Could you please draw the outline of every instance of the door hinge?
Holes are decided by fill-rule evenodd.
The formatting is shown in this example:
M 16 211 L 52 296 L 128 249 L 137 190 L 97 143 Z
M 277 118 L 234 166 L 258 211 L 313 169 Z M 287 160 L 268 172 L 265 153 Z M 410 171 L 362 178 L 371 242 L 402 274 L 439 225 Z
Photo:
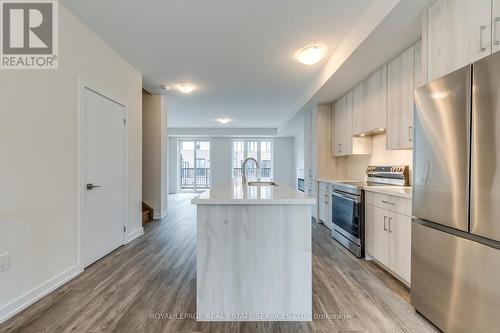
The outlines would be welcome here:
M 125 234 L 126 230 L 126 226 L 123 227 L 123 231 Z
M 126 118 L 123 119 L 124 125 L 126 125 L 127 121 L 126 123 Z

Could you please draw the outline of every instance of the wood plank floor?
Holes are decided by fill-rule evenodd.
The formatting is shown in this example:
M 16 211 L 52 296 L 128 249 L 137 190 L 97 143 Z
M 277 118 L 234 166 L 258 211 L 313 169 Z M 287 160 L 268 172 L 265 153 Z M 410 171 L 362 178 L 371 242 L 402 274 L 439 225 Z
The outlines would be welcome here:
M 330 238 L 324 226 L 313 223 L 313 312 L 319 317 L 311 322 L 245 322 L 211 323 L 196 322 L 192 317 L 196 310 L 196 259 L 195 255 L 196 237 L 196 208 L 190 204 L 191 194 L 172 195 L 169 201 L 170 212 L 165 220 L 148 223 L 145 227 L 145 235 L 129 244 L 122 247 L 88 268 L 79 276 L 42 299 L 0 326 L 0 332 L 215 332 L 437 332 L 435 328 L 415 311 L 409 304 L 409 292 L 404 286 L 373 263 L 357 259 Z

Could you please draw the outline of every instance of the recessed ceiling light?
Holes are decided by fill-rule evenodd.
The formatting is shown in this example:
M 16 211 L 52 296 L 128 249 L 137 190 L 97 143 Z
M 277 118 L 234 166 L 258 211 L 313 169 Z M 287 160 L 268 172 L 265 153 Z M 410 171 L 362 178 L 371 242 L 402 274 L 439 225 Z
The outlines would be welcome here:
M 177 84 L 177 86 L 176 86 L 179 91 L 185 94 L 187 94 L 191 93 L 194 89 L 194 88 L 191 84 L 185 83 L 179 83 L 181 84 Z
M 228 123 L 232 120 L 228 118 L 217 118 L 216 121 L 221 122 L 219 123 L 226 124 Z
M 161 88 L 168 91 L 171 89 L 170 86 L 162 85 L 161 84 Z
M 309 45 L 302 48 L 296 52 L 295 57 L 300 63 L 307 65 L 311 65 L 315 64 L 325 57 L 326 53 L 326 47 L 318 44 L 312 44 L 314 45 Z

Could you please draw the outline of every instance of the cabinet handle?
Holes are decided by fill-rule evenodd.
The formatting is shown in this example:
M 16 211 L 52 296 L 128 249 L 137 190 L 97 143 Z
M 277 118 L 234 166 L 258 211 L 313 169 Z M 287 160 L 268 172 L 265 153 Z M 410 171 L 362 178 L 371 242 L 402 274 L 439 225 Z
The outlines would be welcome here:
M 497 38 L 497 26 L 499 21 L 500 23 L 500 17 L 496 17 L 494 18 L 493 27 L 493 44 L 496 45 L 500 45 L 500 41 Z
M 387 231 L 387 227 L 386 224 L 387 220 L 387 216 L 384 216 L 384 231 Z
M 408 139 L 411 143 L 412 141 L 412 136 L 413 136 L 412 134 L 413 130 L 412 126 L 409 126 L 408 131 Z
M 392 217 L 389 217 L 389 233 L 392 233 L 392 227 L 391 229 L 392 221 Z
M 483 46 L 483 42 L 484 40 L 483 36 L 485 31 L 486 31 L 486 25 L 481 25 L 480 28 L 480 52 L 484 52 L 486 51 L 486 47 Z
M 392 205 L 396 205 L 396 203 L 391 202 L 383 200 L 382 201 L 383 203 Z

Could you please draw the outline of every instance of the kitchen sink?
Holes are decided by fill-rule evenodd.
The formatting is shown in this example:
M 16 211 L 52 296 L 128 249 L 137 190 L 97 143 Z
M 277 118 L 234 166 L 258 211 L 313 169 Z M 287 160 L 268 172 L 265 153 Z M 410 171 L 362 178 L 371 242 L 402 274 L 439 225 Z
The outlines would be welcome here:
M 278 184 L 274 182 L 251 181 L 252 182 L 248 182 L 248 186 L 278 186 Z

